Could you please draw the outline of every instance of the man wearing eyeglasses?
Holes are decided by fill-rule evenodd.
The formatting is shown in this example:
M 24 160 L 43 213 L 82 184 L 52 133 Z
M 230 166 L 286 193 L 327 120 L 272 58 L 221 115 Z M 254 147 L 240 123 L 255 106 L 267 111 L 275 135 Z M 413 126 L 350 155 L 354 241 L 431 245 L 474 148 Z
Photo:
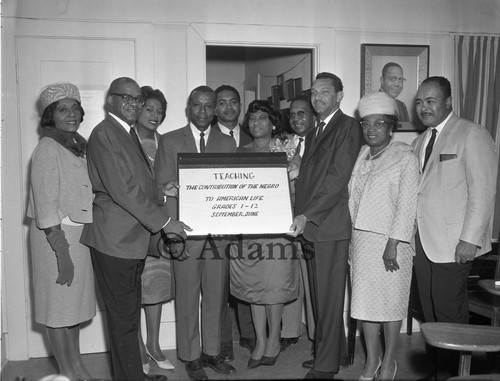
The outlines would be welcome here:
M 398 64 L 394 62 L 390 62 L 385 64 L 382 71 L 382 75 L 380 78 L 380 84 L 381 82 L 380 90 L 386 93 L 396 100 L 398 111 L 398 122 L 406 122 L 410 120 L 406 105 L 400 100 L 396 99 L 400 94 L 404 88 L 404 84 L 406 80 L 403 76 L 403 71 L 402 67 Z
M 311 302 L 310 290 L 308 280 L 307 267 L 301 244 L 299 241 L 298 246 L 298 255 L 301 272 L 300 284 L 301 284 L 299 297 L 294 301 L 285 304 L 282 315 L 281 344 L 281 351 L 285 350 L 289 346 L 297 343 L 302 331 L 302 309 L 305 300 L 306 311 L 307 331 L 309 339 L 314 341 L 314 320 Z M 311 102 L 310 96 L 304 95 L 300 95 L 291 100 L 289 119 L 290 126 L 294 133 L 293 138 L 296 148 L 295 155 L 299 157 L 294 159 L 300 168 L 300 161 L 304 154 L 306 142 L 306 134 L 315 127 L 316 121 L 316 115 Z M 295 199 L 295 184 L 297 177 L 293 177 L 298 173 L 298 167 L 296 172 L 292 169 L 289 175 L 293 180 L 291 184 L 292 205 L 294 205 Z
M 189 226 L 169 217 L 165 209 L 159 206 L 156 183 L 153 169 L 141 148 L 137 138 L 132 135 L 135 131 L 131 128 L 136 122 L 144 104 L 139 85 L 131 78 L 123 77 L 115 80 L 111 83 L 106 100 L 107 117 L 94 128 L 87 144 L 87 159 L 89 175 L 95 195 L 93 206 L 93 223 L 85 225 L 80 242 L 90 247 L 94 270 L 106 309 L 113 375 L 114 380 L 166 380 L 166 376 L 152 376 L 143 374 L 138 338 L 138 330 L 140 325 L 141 289 L 141 277 L 151 234 L 162 230 L 166 233 L 174 233 L 186 239 L 185 229 L 190 230 Z

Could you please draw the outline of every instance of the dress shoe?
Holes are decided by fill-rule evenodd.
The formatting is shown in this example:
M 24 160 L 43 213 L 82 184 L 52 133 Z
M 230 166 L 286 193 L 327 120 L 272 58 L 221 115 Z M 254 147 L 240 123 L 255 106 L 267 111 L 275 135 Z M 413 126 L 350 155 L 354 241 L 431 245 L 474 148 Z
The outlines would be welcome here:
M 239 344 L 241 346 L 249 350 L 251 354 L 254 350 L 256 345 L 256 339 L 254 338 L 250 338 L 240 337 Z
M 225 362 L 229 362 L 233 360 L 234 360 L 233 343 L 230 341 L 222 343 L 221 342 L 220 348 L 219 355 Z
M 279 351 L 278 354 L 275 356 L 270 357 L 268 356 L 262 356 L 261 363 L 261 365 L 270 366 L 276 365 L 275 364 L 277 359 L 280 353 Z
M 218 355 L 212 356 L 202 353 L 201 358 L 201 362 L 203 367 L 210 367 L 215 371 L 219 373 L 226 374 L 231 374 L 236 371 L 234 367 L 227 363 Z
M 294 337 L 290 338 L 281 338 L 280 341 L 281 347 L 281 351 L 283 351 L 291 345 L 296 344 L 298 341 L 298 337 Z
M 334 379 L 335 375 L 335 373 L 333 372 L 327 372 L 315 371 L 314 369 L 310 369 L 308 373 L 305 375 L 304 379 Z
M 187 361 L 185 364 L 185 368 L 188 375 L 189 379 L 194 381 L 203 380 L 208 380 L 207 374 L 204 370 L 200 359 L 198 359 L 191 361 Z
M 144 381 L 167 381 L 168 379 L 167 377 L 163 375 L 157 375 L 159 374 L 153 375 L 144 374 Z
M 307 360 L 302 363 L 302 367 L 308 369 L 312 369 L 314 365 L 314 359 L 309 359 L 311 360 Z
M 248 361 L 248 363 L 247 367 L 250 369 L 256 368 L 260 366 L 262 358 L 258 359 L 253 359 L 255 358 L 250 357 Z
M 165 360 L 159 360 L 153 357 L 153 356 L 149 351 L 147 347 L 146 348 L 146 353 L 148 357 L 152 359 L 156 363 L 159 368 L 164 369 L 170 370 L 175 368 L 174 367 L 173 365 L 166 357 Z M 144 371 L 144 373 L 150 373 Z M 143 367 L 144 369 L 144 365 L 143 363 Z

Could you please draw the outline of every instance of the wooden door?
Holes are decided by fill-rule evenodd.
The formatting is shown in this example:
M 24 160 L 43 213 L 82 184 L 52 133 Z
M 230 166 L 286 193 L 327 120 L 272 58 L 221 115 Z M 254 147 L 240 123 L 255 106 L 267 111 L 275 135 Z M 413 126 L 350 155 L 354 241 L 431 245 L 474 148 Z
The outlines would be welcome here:
M 98 39 L 65 37 L 32 37 L 26 36 L 17 39 L 17 76 L 19 101 L 18 105 L 19 113 L 23 188 L 23 200 L 27 201 L 29 185 L 29 165 L 32 153 L 39 140 L 40 118 L 38 100 L 40 89 L 47 84 L 60 81 L 70 81 L 80 88 L 85 117 L 79 131 L 86 139 L 95 125 L 104 118 L 105 93 L 111 81 L 120 76 L 135 77 L 135 66 L 136 42 L 132 39 Z M 44 327 L 33 322 L 32 292 L 29 245 L 25 245 L 27 251 L 25 264 L 27 305 L 28 357 L 44 357 L 50 354 L 46 340 Z M 81 353 L 103 352 L 107 350 L 105 323 L 105 312 L 99 300 L 97 315 L 91 322 L 83 326 L 81 332 Z M 28 234 L 28 221 L 24 221 L 25 238 Z

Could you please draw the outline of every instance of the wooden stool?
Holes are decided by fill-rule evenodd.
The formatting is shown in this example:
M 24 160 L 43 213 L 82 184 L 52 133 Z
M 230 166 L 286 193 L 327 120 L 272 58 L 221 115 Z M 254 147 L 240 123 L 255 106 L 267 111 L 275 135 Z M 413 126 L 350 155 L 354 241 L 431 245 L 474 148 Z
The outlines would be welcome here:
M 460 351 L 460 359 L 458 376 L 470 376 L 471 352 L 495 352 L 500 351 L 500 328 L 496 327 L 476 325 L 445 323 L 424 323 L 421 327 L 422 334 L 426 342 L 430 345 L 440 348 Z

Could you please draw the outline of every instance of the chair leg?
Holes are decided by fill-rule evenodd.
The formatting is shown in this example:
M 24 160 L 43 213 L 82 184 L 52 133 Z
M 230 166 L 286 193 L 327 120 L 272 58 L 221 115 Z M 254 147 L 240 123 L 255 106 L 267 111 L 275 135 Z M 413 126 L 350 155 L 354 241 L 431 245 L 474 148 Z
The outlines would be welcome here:
M 498 308 L 495 308 L 493 314 L 491 321 L 491 325 L 494 326 L 499 327 L 500 325 L 500 313 L 498 310 Z
M 458 376 L 468 376 L 470 375 L 471 357 L 471 352 L 461 351 L 460 354 L 460 360 L 459 365 Z

